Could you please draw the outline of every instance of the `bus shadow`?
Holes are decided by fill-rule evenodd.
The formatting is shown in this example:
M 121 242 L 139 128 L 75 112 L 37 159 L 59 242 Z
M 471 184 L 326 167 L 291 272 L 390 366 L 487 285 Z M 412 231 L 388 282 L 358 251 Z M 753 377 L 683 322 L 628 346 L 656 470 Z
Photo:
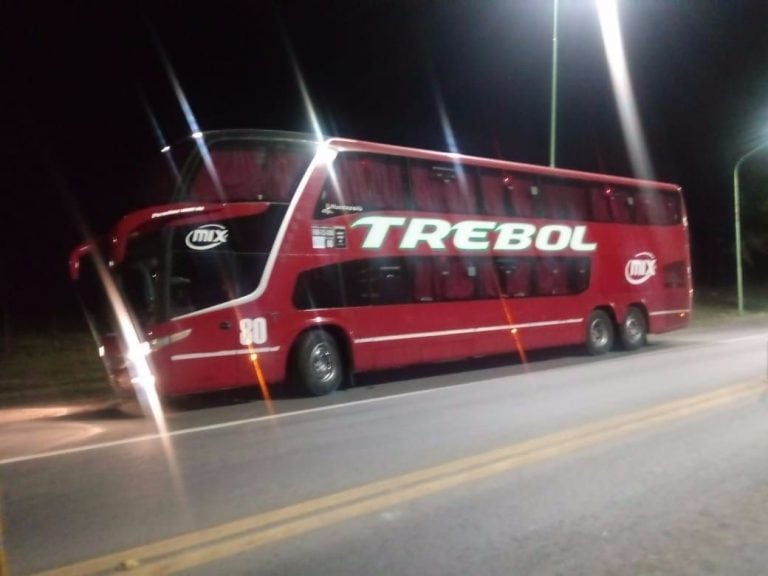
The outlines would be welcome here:
M 480 380 L 486 377 L 498 376 L 498 368 L 511 369 L 513 375 L 547 370 L 559 367 L 593 363 L 608 359 L 651 352 L 669 347 L 668 343 L 650 343 L 642 349 L 630 352 L 618 350 L 599 356 L 593 356 L 586 353 L 581 345 L 567 346 L 531 351 L 527 355 L 527 361 L 523 362 L 518 354 L 504 354 L 441 362 L 422 364 L 354 375 L 354 387 L 367 387 L 401 381 L 439 377 L 454 374 L 463 375 L 465 381 Z
M 684 345 L 676 342 L 666 341 L 650 343 L 642 349 L 630 352 L 617 350 L 601 356 L 591 356 L 579 345 L 532 351 L 528 353 L 527 362 L 523 363 L 517 354 L 505 354 L 479 357 L 454 361 L 437 362 L 369 372 L 354 375 L 350 386 L 329 396 L 317 398 L 308 396 L 296 388 L 285 383 L 276 384 L 270 392 L 270 398 L 266 399 L 257 386 L 251 386 L 166 399 L 163 404 L 172 411 L 187 412 L 252 403 L 264 403 L 268 400 L 290 405 L 292 410 L 298 401 L 307 408 L 350 401 L 344 392 L 360 392 L 366 389 L 374 389 L 386 395 L 388 387 L 395 395 L 403 390 L 395 388 L 397 384 L 406 384 L 411 391 L 419 389 L 414 381 L 424 380 L 424 387 L 436 387 L 452 385 L 444 379 L 450 375 L 460 382 L 470 382 L 499 376 L 499 369 L 507 369 L 506 375 L 512 375 L 543 371 L 561 367 L 587 364 L 632 355 L 645 354 Z

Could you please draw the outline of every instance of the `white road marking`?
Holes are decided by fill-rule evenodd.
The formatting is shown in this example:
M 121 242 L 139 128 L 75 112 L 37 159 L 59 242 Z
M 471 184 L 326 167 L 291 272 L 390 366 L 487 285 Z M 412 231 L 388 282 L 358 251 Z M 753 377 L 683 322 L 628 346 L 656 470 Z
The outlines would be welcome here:
M 459 383 L 421 390 L 412 391 L 330 405 L 304 409 L 213 424 L 170 431 L 166 436 L 173 437 L 229 428 L 271 420 L 275 420 L 308 414 L 325 412 L 344 408 L 400 399 L 442 391 L 449 389 L 478 385 L 495 382 L 508 376 L 490 378 L 485 380 Z M 80 453 L 162 439 L 164 435 L 152 433 L 123 439 L 13 457 L 0 459 L 0 466 Z M 700 345 L 717 344 L 729 344 L 742 341 L 764 339 L 768 340 L 768 335 L 754 335 L 717 341 L 699 341 Z M 660 350 L 648 350 L 643 356 L 677 352 L 677 350 L 662 349 Z M 626 361 L 627 356 L 623 355 L 612 358 L 605 358 L 600 361 L 607 362 L 615 361 L 620 362 Z
M 486 381 L 458 383 L 452 385 L 413 391 L 366 399 L 275 414 L 237 420 L 202 426 L 170 431 L 164 437 L 172 437 L 235 427 L 264 421 L 281 419 L 301 415 L 330 411 L 350 407 L 409 397 L 441 391 L 446 389 L 467 386 L 473 386 L 499 379 L 494 378 Z M 29 461 L 79 453 L 161 439 L 165 435 L 153 433 L 129 438 L 63 449 L 7 458 L 0 460 L 0 466 Z
M 755 340 L 764 340 L 768 343 L 768 334 L 761 334 L 759 335 L 755 335 L 740 337 L 733 338 L 713 341 L 713 343 L 718 344 L 730 344 L 740 342 Z

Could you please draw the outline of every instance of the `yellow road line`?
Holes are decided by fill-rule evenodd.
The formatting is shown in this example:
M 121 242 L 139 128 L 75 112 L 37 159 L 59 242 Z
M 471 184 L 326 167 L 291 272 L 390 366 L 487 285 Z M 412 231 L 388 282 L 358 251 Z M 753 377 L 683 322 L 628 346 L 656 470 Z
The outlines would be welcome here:
M 666 422 L 690 416 L 752 395 L 765 389 L 764 383 L 754 382 L 731 386 L 707 393 L 681 399 L 518 443 L 476 455 L 325 496 L 221 525 L 46 572 L 47 576 L 83 576 L 111 571 L 123 559 L 137 559 L 141 564 L 132 574 L 165 574 L 174 573 L 324 527 L 513 469 L 559 456 Z

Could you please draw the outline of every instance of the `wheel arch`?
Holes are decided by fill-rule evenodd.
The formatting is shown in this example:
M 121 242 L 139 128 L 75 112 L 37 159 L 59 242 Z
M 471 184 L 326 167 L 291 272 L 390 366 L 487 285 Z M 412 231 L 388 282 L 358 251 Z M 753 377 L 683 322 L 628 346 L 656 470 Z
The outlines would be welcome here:
M 609 304 L 602 304 L 594 307 L 590 312 L 590 315 L 594 310 L 599 310 L 605 312 L 613 323 L 615 328 L 619 326 L 616 311 L 613 305 Z M 585 322 L 588 318 L 589 314 L 585 318 Z

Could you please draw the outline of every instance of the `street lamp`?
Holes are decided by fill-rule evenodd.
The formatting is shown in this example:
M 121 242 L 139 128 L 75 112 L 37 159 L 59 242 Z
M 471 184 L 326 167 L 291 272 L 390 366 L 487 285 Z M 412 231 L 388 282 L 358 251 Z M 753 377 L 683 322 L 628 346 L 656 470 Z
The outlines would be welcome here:
M 740 213 L 740 199 L 739 176 L 739 170 L 744 161 L 760 150 L 768 146 L 767 140 L 749 151 L 739 158 L 735 165 L 733 172 L 734 206 L 735 239 L 736 255 L 737 289 L 738 312 L 742 316 L 744 312 L 743 272 L 742 265 L 741 234 Z
M 557 104 L 557 41 L 558 19 L 558 0 L 554 0 L 553 9 L 553 26 L 552 47 L 553 51 L 552 62 L 551 87 L 550 133 L 549 160 L 550 167 L 555 167 L 556 157 L 556 126 Z

